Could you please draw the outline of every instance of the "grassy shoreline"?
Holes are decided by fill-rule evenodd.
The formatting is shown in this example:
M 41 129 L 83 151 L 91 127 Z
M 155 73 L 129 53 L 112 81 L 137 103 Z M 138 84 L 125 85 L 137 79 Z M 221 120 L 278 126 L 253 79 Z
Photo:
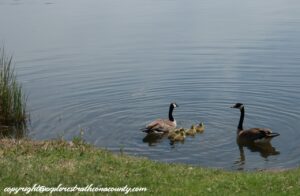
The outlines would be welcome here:
M 3 195 L 5 187 L 31 187 L 35 184 L 51 187 L 57 187 L 60 183 L 64 186 L 72 186 L 85 187 L 91 184 L 95 186 L 108 187 L 146 187 L 148 191 L 141 193 L 128 193 L 135 194 L 151 195 L 155 194 L 164 195 L 300 195 L 300 168 L 285 171 L 235 172 L 231 172 L 218 169 L 210 169 L 181 164 L 173 164 L 161 163 L 142 158 L 138 158 L 120 154 L 115 154 L 111 152 L 88 145 L 82 142 L 69 142 L 61 140 L 42 141 L 3 139 L 0 142 L 0 191 Z M 124 195 L 124 193 L 115 193 L 109 193 L 109 195 Z

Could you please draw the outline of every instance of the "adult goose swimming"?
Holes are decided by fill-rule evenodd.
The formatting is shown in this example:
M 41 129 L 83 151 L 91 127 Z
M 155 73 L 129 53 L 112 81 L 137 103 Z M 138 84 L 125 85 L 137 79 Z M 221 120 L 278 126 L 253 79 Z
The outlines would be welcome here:
M 177 125 L 176 121 L 173 116 L 173 110 L 179 106 L 175 103 L 171 103 L 169 107 L 169 114 L 168 119 L 158 119 L 152 122 L 147 125 L 146 126 L 143 130 L 144 132 L 151 133 L 167 133 L 171 130 L 175 129 Z
M 280 135 L 279 133 L 274 133 L 268 128 L 252 128 L 244 130 L 243 125 L 244 118 L 245 114 L 245 106 L 241 103 L 236 103 L 236 104 L 231 107 L 231 108 L 235 108 L 240 110 L 240 118 L 237 130 L 237 139 L 241 142 L 246 142 L 265 143 L 270 142 L 273 138 Z

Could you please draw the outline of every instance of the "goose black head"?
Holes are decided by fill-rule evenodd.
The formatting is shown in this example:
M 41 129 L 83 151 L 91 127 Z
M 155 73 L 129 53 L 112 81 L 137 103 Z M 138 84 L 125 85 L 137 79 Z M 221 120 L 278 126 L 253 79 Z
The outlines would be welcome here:
M 234 105 L 230 107 L 233 108 L 241 109 L 245 106 L 241 103 L 237 103 Z
M 174 101 L 173 103 L 171 103 L 170 107 L 177 108 L 175 107 L 179 107 L 178 104 L 177 105 Z

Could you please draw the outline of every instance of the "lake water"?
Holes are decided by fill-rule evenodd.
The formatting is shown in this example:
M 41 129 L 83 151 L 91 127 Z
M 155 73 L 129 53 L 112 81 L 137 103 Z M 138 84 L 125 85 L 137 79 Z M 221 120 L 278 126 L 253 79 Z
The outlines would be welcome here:
M 235 0 L 192 0 L 186 1 L 170 0 L 0 0 L 0 42 L 5 46 L 7 53 L 13 53 L 19 80 L 22 83 L 28 96 L 28 106 L 31 117 L 30 137 L 34 139 L 49 139 L 62 137 L 70 140 L 84 129 L 84 138 L 87 142 L 117 152 L 121 149 L 126 153 L 165 162 L 178 162 L 210 167 L 248 170 L 270 168 L 288 168 L 298 166 L 300 162 L 300 31 L 300 1 L 292 0 L 241 1 Z M 180 107 L 175 110 L 174 115 L 180 127 L 188 127 L 193 123 L 205 122 L 206 131 L 194 138 L 187 138 L 184 143 L 170 145 L 168 139 L 162 139 L 153 144 L 142 141 L 145 136 L 139 129 L 154 119 L 167 117 L 169 103 L 176 100 Z M 236 143 L 236 130 L 240 112 L 229 108 L 236 102 L 244 102 L 246 109 L 245 128 L 258 127 L 268 127 L 281 134 L 272 141 L 271 153 L 244 147 L 242 154 Z

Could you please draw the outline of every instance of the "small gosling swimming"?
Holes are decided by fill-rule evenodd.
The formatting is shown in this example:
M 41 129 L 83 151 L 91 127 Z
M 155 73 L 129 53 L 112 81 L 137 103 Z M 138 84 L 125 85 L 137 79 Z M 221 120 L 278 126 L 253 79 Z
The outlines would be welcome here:
M 197 133 L 203 133 L 205 129 L 205 126 L 203 122 L 200 123 L 200 124 L 196 126 L 196 129 Z
M 178 133 L 179 135 L 179 132 L 181 128 L 176 128 L 178 129 L 173 129 L 170 131 L 169 132 L 167 136 L 168 136 L 168 139 L 174 138 Z
M 180 141 L 184 141 L 186 136 L 185 133 L 186 132 L 181 132 L 175 136 L 171 141 L 174 142 Z
M 179 128 L 181 129 L 176 129 L 178 130 L 174 131 L 174 133 L 169 135 L 168 138 L 169 138 L 171 142 L 182 141 L 184 141 L 185 137 L 186 137 L 185 130 L 184 128 Z
M 187 131 L 186 130 L 186 135 L 191 136 L 195 136 L 197 132 L 196 129 L 195 125 L 192 125 L 190 129 Z

